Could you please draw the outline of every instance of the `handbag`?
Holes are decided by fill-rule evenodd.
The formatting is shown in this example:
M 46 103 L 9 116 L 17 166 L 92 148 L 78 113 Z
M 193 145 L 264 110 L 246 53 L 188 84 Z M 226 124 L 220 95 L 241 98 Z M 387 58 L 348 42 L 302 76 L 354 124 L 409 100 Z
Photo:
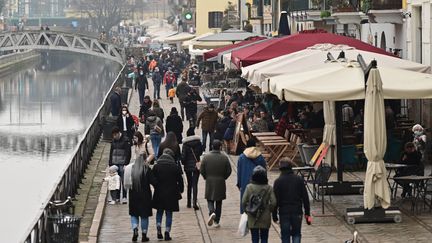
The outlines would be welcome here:
M 157 125 L 155 125 L 154 128 L 155 131 L 160 134 L 162 132 L 162 128 Z
M 248 233 L 248 215 L 245 213 L 243 213 L 240 218 L 240 220 L 237 233 L 240 235 L 238 236 L 245 237 Z
M 192 148 L 190 148 L 193 156 L 195 160 L 196 163 L 195 166 L 197 170 L 200 170 L 201 163 L 197 158 Z

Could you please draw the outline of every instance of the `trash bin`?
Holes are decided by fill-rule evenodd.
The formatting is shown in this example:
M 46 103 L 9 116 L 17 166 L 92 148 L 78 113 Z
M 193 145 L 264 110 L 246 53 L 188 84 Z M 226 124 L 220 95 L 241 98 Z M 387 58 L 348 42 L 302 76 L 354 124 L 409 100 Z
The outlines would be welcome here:
M 115 116 L 109 116 L 107 117 L 106 118 L 103 127 L 103 140 L 106 141 L 111 141 L 112 139 L 112 130 L 115 125 L 116 127 L 117 118 L 119 117 Z
M 127 87 L 122 87 L 121 90 L 121 100 L 122 104 L 128 104 L 128 96 L 129 88 Z
M 60 215 L 48 216 L 47 221 L 47 243 L 78 243 L 79 241 L 80 217 L 73 215 L 65 214 Z

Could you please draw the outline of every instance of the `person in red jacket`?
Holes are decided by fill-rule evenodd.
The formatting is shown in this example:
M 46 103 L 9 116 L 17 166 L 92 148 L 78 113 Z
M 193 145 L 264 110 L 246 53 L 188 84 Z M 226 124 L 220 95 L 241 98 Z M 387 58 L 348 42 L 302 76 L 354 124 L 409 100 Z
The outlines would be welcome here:
M 176 80 L 176 78 L 173 72 L 172 71 L 171 66 L 167 71 L 164 76 L 163 83 L 165 85 L 166 91 L 166 96 L 168 99 L 168 93 L 171 88 L 175 86 L 174 85 Z

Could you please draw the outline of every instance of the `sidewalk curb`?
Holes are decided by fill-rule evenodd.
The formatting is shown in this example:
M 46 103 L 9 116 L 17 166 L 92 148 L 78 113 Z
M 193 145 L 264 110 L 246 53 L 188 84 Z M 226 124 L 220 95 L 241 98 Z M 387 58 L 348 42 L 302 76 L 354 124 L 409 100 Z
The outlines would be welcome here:
M 105 211 L 105 207 L 107 195 L 107 182 L 103 182 L 98 200 L 98 204 L 96 208 L 92 223 L 89 234 L 87 242 L 80 242 L 83 243 L 97 243 L 98 241 L 98 237 L 99 233 L 103 220 L 104 213 Z

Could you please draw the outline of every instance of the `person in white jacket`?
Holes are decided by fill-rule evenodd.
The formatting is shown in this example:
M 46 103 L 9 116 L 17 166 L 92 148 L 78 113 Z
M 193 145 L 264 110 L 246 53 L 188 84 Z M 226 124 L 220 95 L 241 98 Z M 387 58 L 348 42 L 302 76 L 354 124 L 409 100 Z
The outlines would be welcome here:
M 108 189 L 110 193 L 111 197 L 111 199 L 109 202 L 109 204 L 116 204 L 116 202 L 120 202 L 120 182 L 121 180 L 119 175 L 118 174 L 118 167 L 115 165 L 111 165 L 113 166 L 109 167 L 109 176 L 103 179 L 108 182 Z

